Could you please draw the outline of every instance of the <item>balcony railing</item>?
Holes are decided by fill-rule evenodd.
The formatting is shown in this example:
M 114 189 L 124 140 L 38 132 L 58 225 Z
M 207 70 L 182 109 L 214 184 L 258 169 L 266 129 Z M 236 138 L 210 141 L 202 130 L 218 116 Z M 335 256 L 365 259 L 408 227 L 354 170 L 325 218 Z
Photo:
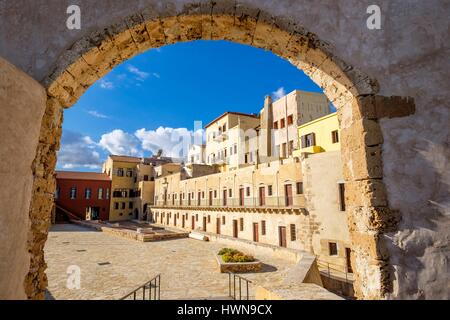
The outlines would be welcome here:
M 305 207 L 305 199 L 303 195 L 297 195 L 292 197 L 274 196 L 266 197 L 262 199 L 257 197 L 231 198 L 225 198 L 204 199 L 178 200 L 172 201 L 172 199 L 168 199 L 167 201 L 161 200 L 156 201 L 155 206 L 160 207 L 235 207 L 268 208 L 284 208 L 288 207 L 297 208 L 301 208 Z

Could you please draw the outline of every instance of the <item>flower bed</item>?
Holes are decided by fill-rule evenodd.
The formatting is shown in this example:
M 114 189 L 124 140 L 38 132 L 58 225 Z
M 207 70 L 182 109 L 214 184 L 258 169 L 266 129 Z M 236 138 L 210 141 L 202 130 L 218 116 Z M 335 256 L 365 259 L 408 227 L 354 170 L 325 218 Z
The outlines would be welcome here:
M 257 272 L 261 270 L 261 262 L 250 255 L 247 255 L 237 250 L 229 248 L 222 248 L 216 257 L 217 262 L 221 273 L 226 273 L 230 272 L 234 273 Z

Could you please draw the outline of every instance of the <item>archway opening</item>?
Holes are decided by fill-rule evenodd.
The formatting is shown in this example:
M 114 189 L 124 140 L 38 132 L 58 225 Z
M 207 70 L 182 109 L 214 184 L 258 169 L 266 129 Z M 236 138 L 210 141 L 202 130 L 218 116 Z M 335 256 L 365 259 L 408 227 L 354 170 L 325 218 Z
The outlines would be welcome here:
M 30 211 L 31 220 L 42 216 L 48 220 L 51 204 L 49 200 L 40 196 L 44 192 L 54 192 L 53 174 L 61 132 L 62 109 L 73 105 L 87 88 L 103 76 L 116 65 L 147 49 L 182 41 L 221 39 L 246 44 L 271 51 L 301 69 L 322 88 L 327 97 L 338 109 L 339 126 L 342 131 L 342 145 L 343 173 L 345 181 L 350 183 L 346 193 L 350 210 L 348 219 L 353 252 L 352 260 L 356 275 L 355 287 L 358 297 L 381 297 L 388 291 L 390 282 L 386 268 L 386 258 L 379 254 L 379 233 L 383 228 L 368 230 L 370 215 L 379 213 L 378 208 L 387 206 L 380 205 L 375 208 L 373 191 L 374 187 L 382 193 L 380 147 L 382 140 L 377 134 L 379 130 L 377 122 L 369 112 L 372 99 L 377 90 L 376 82 L 344 63 L 334 56 L 329 48 L 312 34 L 295 24 L 275 19 L 257 10 L 239 8 L 231 14 L 220 13 L 208 15 L 190 14 L 167 17 L 152 16 L 145 12 L 134 16 L 78 42 L 58 60 L 54 73 L 44 81 L 49 96 L 36 158 L 34 195 Z M 27 294 L 31 297 L 41 296 L 44 270 L 43 249 L 46 237 L 35 237 L 43 232 L 32 225 L 31 253 L 37 258 L 31 261 L 30 273 L 26 280 Z

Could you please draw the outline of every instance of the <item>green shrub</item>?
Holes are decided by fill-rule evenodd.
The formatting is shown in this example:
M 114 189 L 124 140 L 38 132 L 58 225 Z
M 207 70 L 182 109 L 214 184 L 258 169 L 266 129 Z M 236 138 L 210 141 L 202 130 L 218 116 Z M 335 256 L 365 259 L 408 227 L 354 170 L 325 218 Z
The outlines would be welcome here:
M 218 255 L 223 255 L 228 253 L 232 254 L 239 253 L 239 251 L 231 248 L 223 248 L 219 251 Z
M 220 250 L 218 254 L 222 256 L 222 260 L 227 263 L 234 263 L 251 262 L 256 261 L 254 257 L 250 255 L 246 255 L 243 253 L 237 250 L 228 248 L 224 248 Z

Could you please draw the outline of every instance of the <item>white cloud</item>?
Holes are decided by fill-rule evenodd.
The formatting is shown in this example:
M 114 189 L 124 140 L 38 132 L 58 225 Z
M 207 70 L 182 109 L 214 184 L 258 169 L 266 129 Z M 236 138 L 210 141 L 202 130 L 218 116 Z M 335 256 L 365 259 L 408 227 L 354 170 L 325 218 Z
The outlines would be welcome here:
M 100 168 L 102 163 L 99 152 L 95 150 L 96 146 L 95 142 L 88 136 L 83 136 L 82 134 L 74 132 L 68 130 L 64 130 L 61 142 L 61 148 L 58 154 L 58 166 L 64 169 L 82 168 L 95 169 Z
M 153 154 L 157 153 L 159 149 L 163 149 L 163 155 L 165 156 L 179 158 L 186 158 L 189 147 L 193 140 L 194 133 L 186 128 L 180 128 L 160 127 L 155 130 L 147 130 L 143 128 L 136 131 L 135 135 L 141 142 L 143 150 L 152 152 Z M 202 135 L 202 132 L 196 131 L 195 136 Z
M 91 110 L 87 111 L 88 114 L 94 117 L 102 119 L 109 119 L 110 117 L 101 113 L 98 112 L 94 110 Z
M 112 154 L 120 155 L 137 156 L 142 156 L 142 151 L 140 150 L 139 141 L 136 137 L 119 129 L 117 129 L 110 132 L 102 135 L 98 145 Z
M 272 92 L 272 99 L 275 101 L 281 98 L 286 95 L 286 91 L 285 91 L 284 87 L 281 87 L 276 90 L 277 91 Z
M 114 88 L 114 84 L 110 81 L 108 81 L 103 79 L 102 78 L 99 82 L 100 87 L 104 89 L 110 90 Z
M 142 71 L 136 67 L 132 65 L 128 65 L 127 71 L 128 69 L 128 71 L 136 76 L 136 80 L 141 81 L 143 81 L 150 76 L 150 74 L 146 72 Z
M 153 76 L 159 79 L 160 78 L 160 74 L 159 74 L 155 72 L 156 73 L 152 73 Z

